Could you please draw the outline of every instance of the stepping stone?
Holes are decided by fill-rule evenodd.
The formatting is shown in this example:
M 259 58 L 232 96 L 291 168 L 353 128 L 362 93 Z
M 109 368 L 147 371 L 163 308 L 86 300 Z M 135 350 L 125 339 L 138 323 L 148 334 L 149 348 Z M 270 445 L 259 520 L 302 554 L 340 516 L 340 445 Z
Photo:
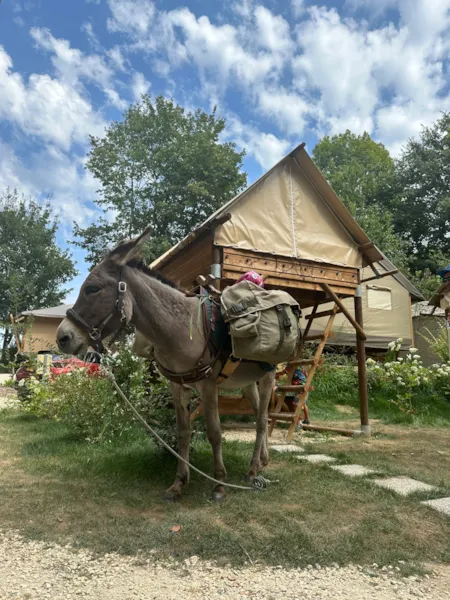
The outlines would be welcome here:
M 322 454 L 309 454 L 311 455 L 300 456 L 296 457 L 300 460 L 304 460 L 311 463 L 327 463 L 336 461 L 336 459 L 332 457 Z
M 342 474 L 346 475 L 350 477 L 357 477 L 372 474 L 377 472 L 373 470 L 358 464 L 350 464 L 348 465 L 337 465 L 331 466 L 331 468 L 342 473 Z
M 277 452 L 284 453 L 301 453 L 305 451 L 302 447 L 294 445 L 289 445 L 285 444 L 287 445 L 275 445 L 269 446 L 269 450 L 273 450 Z
M 420 492 L 431 491 L 435 489 L 433 486 L 410 478 L 405 476 L 400 476 L 383 479 L 379 479 L 373 480 L 376 485 L 392 490 L 401 495 L 406 496 L 415 492 Z
M 442 513 L 450 516 L 450 496 L 445 498 L 441 498 L 432 500 L 422 501 L 421 504 L 427 505 Z

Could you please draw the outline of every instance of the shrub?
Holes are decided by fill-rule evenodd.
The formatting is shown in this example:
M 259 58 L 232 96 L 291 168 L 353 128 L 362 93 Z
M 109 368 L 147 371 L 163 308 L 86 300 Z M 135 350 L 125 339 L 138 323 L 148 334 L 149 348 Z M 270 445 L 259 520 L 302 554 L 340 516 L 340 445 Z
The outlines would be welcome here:
M 427 327 L 425 330 L 427 334 L 419 333 L 420 336 L 427 341 L 432 351 L 440 358 L 442 362 L 447 362 L 450 360 L 447 329 L 446 324 L 443 322 L 438 324 L 438 334 L 436 335 L 431 332 Z
M 450 364 L 446 363 L 427 368 L 423 366 L 420 356 L 416 348 L 410 348 L 405 358 L 398 358 L 394 361 L 388 360 L 384 363 L 377 363 L 371 359 L 367 360 L 368 387 L 373 392 L 382 393 L 393 406 L 397 407 L 399 411 L 407 415 L 415 415 L 419 410 L 423 413 L 431 409 L 433 403 L 439 398 L 448 396 L 449 390 L 448 384 L 450 375 Z M 394 353 L 398 350 L 395 344 L 390 350 Z
M 65 423 L 74 432 L 90 442 L 106 442 L 126 434 L 141 426 L 116 392 L 110 380 L 100 373 L 96 376 L 90 375 L 83 369 L 77 369 L 69 373 L 61 375 L 52 380 L 41 382 L 34 378 L 27 379 L 26 385 L 29 392 L 25 409 L 36 416 L 55 419 Z M 119 386 L 145 420 L 158 423 L 154 428 L 164 441 L 176 448 L 176 419 L 168 382 L 154 372 L 145 360 L 135 356 L 128 345 L 124 345 L 114 355 L 103 358 L 104 367 L 112 370 Z M 201 433 L 201 425 L 197 422 L 194 431 L 195 435 Z

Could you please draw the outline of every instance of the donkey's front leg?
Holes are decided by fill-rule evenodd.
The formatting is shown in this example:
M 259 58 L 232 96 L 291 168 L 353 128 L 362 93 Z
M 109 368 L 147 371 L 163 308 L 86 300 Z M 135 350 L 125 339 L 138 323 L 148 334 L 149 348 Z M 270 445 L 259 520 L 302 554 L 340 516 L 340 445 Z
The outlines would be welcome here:
M 191 390 L 187 389 L 180 385 L 172 383 L 171 385 L 173 398 L 176 409 L 177 437 L 178 441 L 178 452 L 181 457 L 189 462 L 189 453 L 191 437 L 191 430 L 189 404 L 191 397 Z M 181 497 L 181 488 L 189 483 L 189 468 L 183 461 L 179 459 L 177 472 L 175 481 L 171 487 L 166 491 L 165 499 L 170 502 L 178 501 Z
M 214 460 L 214 475 L 217 480 L 224 481 L 226 477 L 226 472 L 222 456 L 222 445 L 221 426 L 218 408 L 218 390 L 215 382 L 209 381 L 205 381 L 202 385 L 201 393 L 206 423 L 206 430 L 208 439 L 212 447 Z M 217 484 L 212 493 L 211 500 L 218 501 L 225 499 L 225 493 L 224 486 Z

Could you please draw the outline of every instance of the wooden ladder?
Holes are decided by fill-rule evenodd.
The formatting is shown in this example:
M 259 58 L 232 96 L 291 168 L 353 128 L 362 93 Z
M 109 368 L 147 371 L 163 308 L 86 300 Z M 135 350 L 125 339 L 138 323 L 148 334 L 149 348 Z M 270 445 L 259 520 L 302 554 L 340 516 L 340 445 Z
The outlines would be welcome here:
M 297 366 L 310 366 L 304 386 L 294 385 L 289 385 L 279 386 L 278 389 L 281 393 L 278 399 L 274 412 L 269 412 L 270 423 L 269 428 L 269 436 L 271 435 L 278 420 L 286 420 L 291 421 L 287 436 L 289 442 L 292 438 L 302 410 L 304 407 L 317 368 L 322 361 L 321 357 L 328 338 L 330 335 L 332 327 L 336 314 L 342 312 L 340 308 L 337 304 L 330 310 L 321 312 L 317 312 L 318 304 L 313 307 L 311 314 L 306 317 L 308 322 L 298 349 L 295 359 L 289 362 L 287 376 L 289 383 Z M 299 392 L 299 401 L 294 412 L 282 412 L 282 408 L 285 403 L 287 392 Z M 322 334 L 308 336 L 314 319 L 322 318 L 329 316 L 327 324 Z M 301 356 L 305 342 L 319 340 L 315 354 L 312 359 L 302 359 Z

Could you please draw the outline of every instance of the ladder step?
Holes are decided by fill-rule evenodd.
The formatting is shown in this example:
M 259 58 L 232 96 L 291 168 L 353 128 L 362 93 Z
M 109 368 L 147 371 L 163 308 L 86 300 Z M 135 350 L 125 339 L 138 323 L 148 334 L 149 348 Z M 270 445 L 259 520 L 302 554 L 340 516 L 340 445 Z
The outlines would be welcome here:
M 287 420 L 291 420 L 295 417 L 295 413 L 292 413 L 285 412 L 281 413 L 269 413 L 269 415 L 268 415 L 270 419 Z
M 338 314 L 342 312 L 342 310 L 337 310 L 331 309 L 331 310 L 320 312 L 318 312 L 314 314 L 307 315 L 305 318 L 308 320 L 316 319 L 321 318 L 335 314 Z
M 324 363 L 324 359 L 317 360 L 317 362 L 314 358 L 312 359 L 302 359 L 290 361 L 288 362 L 288 366 L 304 366 L 318 364 L 322 364 Z
M 305 338 L 303 338 L 303 342 L 305 342 L 317 340 L 322 340 L 324 336 L 322 335 L 324 334 L 313 334 L 315 335 L 311 335 Z M 329 338 L 333 337 L 334 333 L 332 332 L 330 332 L 328 336 L 328 338 Z
M 304 391 L 304 386 L 302 385 L 283 385 L 278 387 L 278 391 L 285 392 L 291 392 L 289 391 L 296 392 L 300 392 L 300 393 Z

